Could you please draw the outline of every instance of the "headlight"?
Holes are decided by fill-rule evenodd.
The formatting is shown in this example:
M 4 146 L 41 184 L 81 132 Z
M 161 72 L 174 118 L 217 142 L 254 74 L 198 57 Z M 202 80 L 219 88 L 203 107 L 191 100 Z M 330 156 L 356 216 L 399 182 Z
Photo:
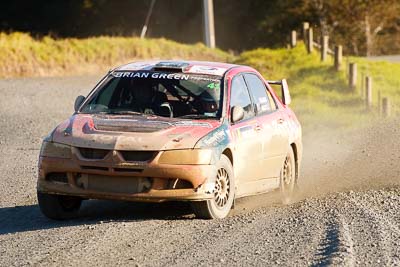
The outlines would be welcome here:
M 51 142 L 43 141 L 40 152 L 40 156 L 46 157 L 63 158 L 71 158 L 71 147 L 67 145 L 56 143 Z
M 45 136 L 43 140 L 46 142 L 52 142 L 54 133 L 56 131 L 57 127 L 55 128 L 46 136 Z
M 190 165 L 207 165 L 211 163 L 212 154 L 212 150 L 204 149 L 189 149 L 185 150 L 176 150 L 164 151 L 160 157 L 159 162 L 161 164 Z

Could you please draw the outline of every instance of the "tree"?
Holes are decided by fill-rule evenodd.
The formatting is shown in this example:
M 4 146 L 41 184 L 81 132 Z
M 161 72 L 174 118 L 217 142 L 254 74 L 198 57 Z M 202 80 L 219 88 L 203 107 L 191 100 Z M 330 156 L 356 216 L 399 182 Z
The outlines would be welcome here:
M 308 11 L 312 17 L 316 18 L 323 31 L 330 34 L 331 38 L 335 41 L 344 44 L 351 54 L 362 54 L 368 56 L 375 54 L 379 54 L 385 50 L 377 45 L 390 35 L 392 38 L 399 34 L 398 19 L 399 21 L 400 4 L 400 0 L 303 0 L 302 7 L 300 10 Z

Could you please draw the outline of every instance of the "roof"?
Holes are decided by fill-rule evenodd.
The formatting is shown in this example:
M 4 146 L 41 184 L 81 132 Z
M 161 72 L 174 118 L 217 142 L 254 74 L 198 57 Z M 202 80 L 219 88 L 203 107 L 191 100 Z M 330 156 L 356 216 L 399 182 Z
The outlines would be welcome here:
M 114 70 L 117 71 L 137 71 L 142 70 L 146 71 L 168 69 L 176 69 L 184 73 L 215 75 L 219 76 L 223 76 L 225 72 L 231 68 L 239 66 L 239 65 L 218 62 L 196 61 L 190 61 L 168 60 L 156 60 L 151 61 L 141 61 L 129 63 L 125 65 L 119 67 Z

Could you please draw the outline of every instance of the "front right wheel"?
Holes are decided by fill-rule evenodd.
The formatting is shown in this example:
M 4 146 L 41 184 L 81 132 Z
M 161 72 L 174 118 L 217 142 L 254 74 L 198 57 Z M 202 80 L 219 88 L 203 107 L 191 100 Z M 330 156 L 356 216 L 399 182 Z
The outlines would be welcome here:
M 213 199 L 205 201 L 198 201 L 192 202 L 192 207 L 195 214 L 197 218 L 210 219 L 221 219 L 226 217 L 229 213 L 232 207 L 234 201 L 235 191 L 234 177 L 233 172 L 233 168 L 231 163 L 227 156 L 221 154 L 221 158 L 217 164 L 217 174 L 215 186 Z

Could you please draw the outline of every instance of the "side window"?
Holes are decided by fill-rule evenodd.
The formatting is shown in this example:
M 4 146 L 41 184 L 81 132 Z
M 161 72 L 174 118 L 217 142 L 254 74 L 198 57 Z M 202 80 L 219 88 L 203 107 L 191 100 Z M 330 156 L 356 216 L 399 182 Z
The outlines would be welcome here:
M 269 100 L 271 108 L 271 111 L 273 111 L 277 109 L 277 106 L 275 101 L 269 90 L 267 90 L 267 93 Z
M 256 113 L 259 114 L 272 111 L 270 103 L 270 100 L 267 94 L 267 90 L 264 83 L 259 79 L 257 75 L 253 74 L 245 74 L 245 79 L 248 86 L 252 95 L 255 105 Z
M 230 107 L 236 106 L 240 106 L 244 109 L 245 113 L 244 118 L 245 119 L 255 116 L 252 108 L 252 104 L 246 84 L 242 75 L 238 75 L 240 76 L 235 76 L 232 81 L 231 88 Z

